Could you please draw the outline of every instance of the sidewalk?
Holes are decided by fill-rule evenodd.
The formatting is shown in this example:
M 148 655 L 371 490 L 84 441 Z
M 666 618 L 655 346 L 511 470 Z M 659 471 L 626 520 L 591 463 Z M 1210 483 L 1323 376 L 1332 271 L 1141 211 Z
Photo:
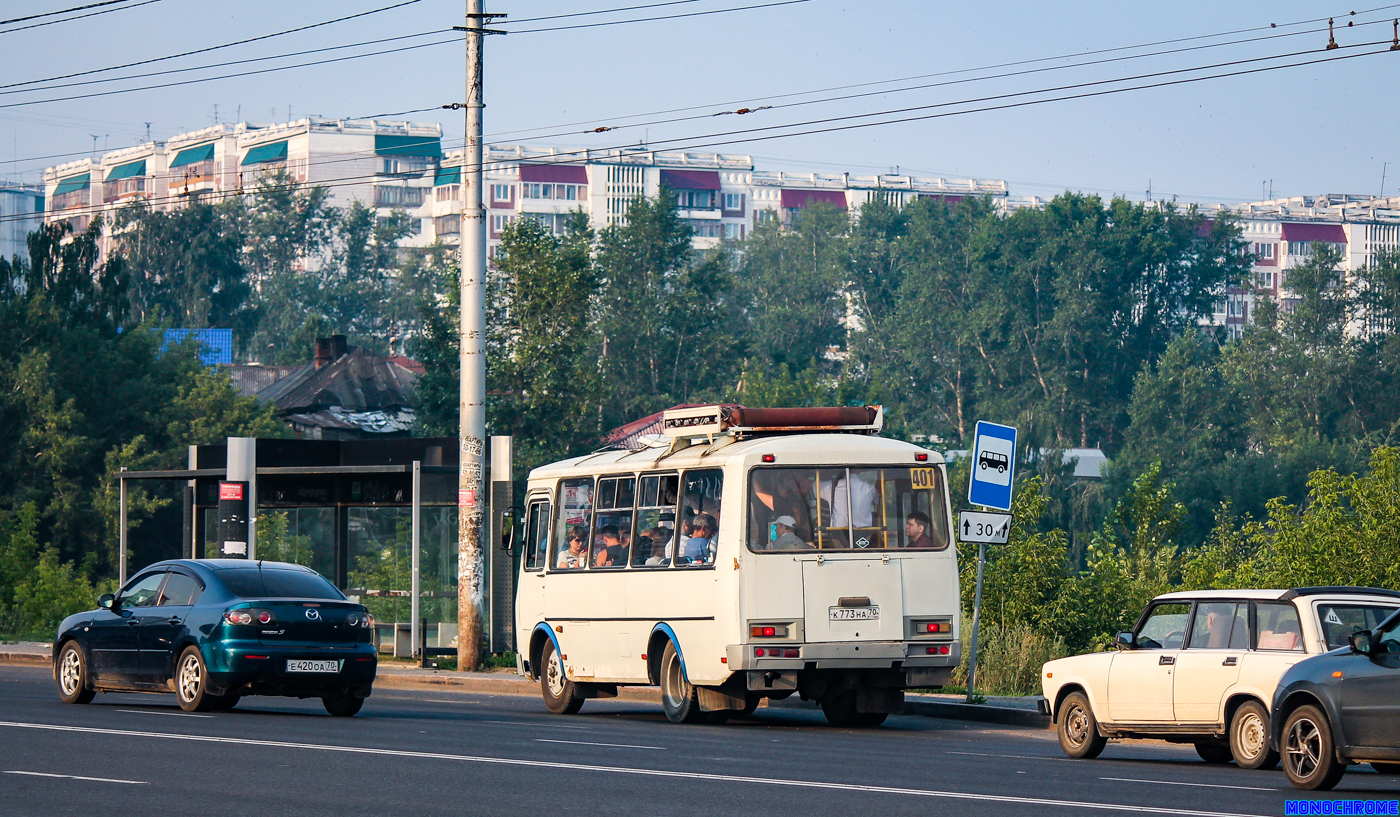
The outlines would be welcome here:
M 521 695 L 538 698 L 540 691 L 537 683 L 516 675 L 513 671 L 459 673 L 454 671 L 419 668 L 409 663 L 382 659 L 377 672 L 376 688 L 417 689 L 441 688 L 470 693 Z M 904 715 L 910 715 L 1044 729 L 1051 728 L 1050 719 L 1037 711 L 1034 697 L 988 697 L 985 704 L 965 704 L 961 695 L 906 693 Z M 23 641 L 19 644 L 0 644 L 0 664 L 50 665 L 50 644 Z M 621 687 L 616 700 L 660 705 L 659 689 L 652 687 Z M 766 706 L 784 709 L 818 709 L 814 703 L 802 701 L 795 696 L 781 701 L 768 700 Z

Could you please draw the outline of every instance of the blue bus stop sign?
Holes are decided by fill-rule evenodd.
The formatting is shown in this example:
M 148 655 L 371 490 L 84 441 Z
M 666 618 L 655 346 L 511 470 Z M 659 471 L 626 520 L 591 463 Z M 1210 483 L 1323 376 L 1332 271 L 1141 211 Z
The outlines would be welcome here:
M 1017 430 L 1013 427 L 978 420 L 972 456 L 972 465 L 968 499 L 970 504 L 1006 511 L 1011 509 L 1012 490 Z

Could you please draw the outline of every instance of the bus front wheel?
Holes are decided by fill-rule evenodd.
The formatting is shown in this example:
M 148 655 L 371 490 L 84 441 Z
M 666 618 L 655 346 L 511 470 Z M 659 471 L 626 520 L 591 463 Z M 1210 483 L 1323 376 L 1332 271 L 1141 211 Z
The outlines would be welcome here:
M 543 644 L 540 675 L 542 696 L 548 710 L 555 714 L 575 714 L 581 709 L 584 700 L 573 681 L 567 678 L 560 656 L 550 639 Z
M 660 676 L 663 708 L 667 718 L 674 723 L 695 723 L 705 719 L 705 713 L 701 712 L 695 687 L 686 680 L 680 656 L 673 643 L 668 641 L 662 656 Z

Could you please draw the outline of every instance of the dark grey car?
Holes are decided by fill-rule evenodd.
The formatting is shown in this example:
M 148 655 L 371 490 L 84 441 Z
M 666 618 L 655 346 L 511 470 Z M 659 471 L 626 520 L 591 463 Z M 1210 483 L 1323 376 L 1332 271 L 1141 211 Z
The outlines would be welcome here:
M 1272 743 L 1280 753 L 1285 773 L 1296 788 L 1324 791 L 1335 786 L 1350 765 L 1367 761 L 1382 774 L 1400 774 L 1400 612 L 1396 612 L 1373 628 L 1352 633 L 1349 646 L 1298 662 L 1284 674 L 1275 693 Z

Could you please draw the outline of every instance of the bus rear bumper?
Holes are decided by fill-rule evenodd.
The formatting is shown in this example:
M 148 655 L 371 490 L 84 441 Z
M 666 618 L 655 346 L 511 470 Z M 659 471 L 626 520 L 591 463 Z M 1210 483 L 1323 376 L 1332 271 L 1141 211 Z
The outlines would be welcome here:
M 728 645 L 726 649 L 727 665 L 732 670 L 873 669 L 956 667 L 960 662 L 960 646 L 958 642 L 943 643 L 936 646 L 949 648 L 946 654 L 929 654 L 929 642 L 842 642 L 834 643 L 765 645 L 753 644 Z

